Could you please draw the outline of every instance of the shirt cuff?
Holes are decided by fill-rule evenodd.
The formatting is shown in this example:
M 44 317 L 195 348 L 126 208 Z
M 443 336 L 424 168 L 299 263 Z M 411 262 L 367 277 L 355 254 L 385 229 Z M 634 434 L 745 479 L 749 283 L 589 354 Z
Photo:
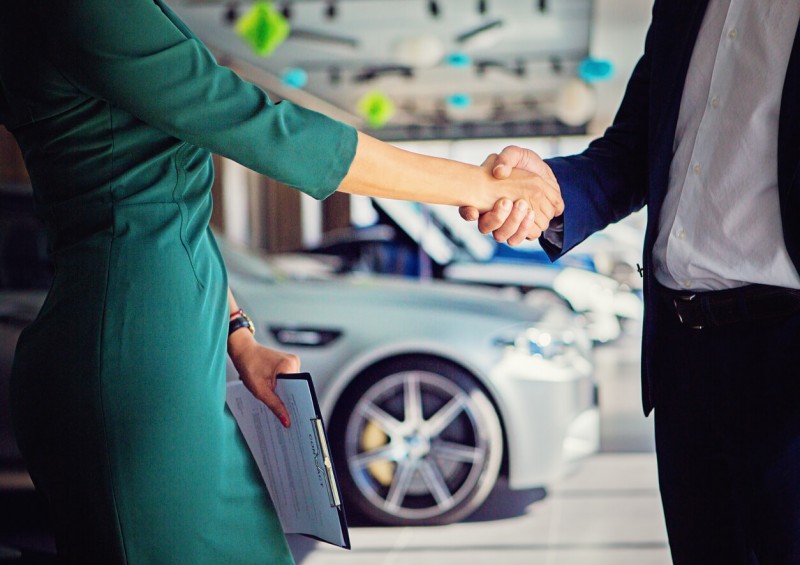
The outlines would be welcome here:
M 553 219 L 550 223 L 548 229 L 543 232 L 542 238 L 560 251 L 563 249 L 564 233 L 564 222 L 563 215 Z

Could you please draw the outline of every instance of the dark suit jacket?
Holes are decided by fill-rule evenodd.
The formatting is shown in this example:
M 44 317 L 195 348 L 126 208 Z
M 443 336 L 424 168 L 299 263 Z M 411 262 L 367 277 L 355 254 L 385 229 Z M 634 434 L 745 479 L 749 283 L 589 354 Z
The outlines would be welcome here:
M 708 0 L 656 0 L 642 58 L 635 67 L 619 110 L 611 127 L 581 155 L 547 160 L 559 181 L 565 203 L 563 249 L 555 249 L 545 242 L 552 259 L 563 254 L 594 232 L 644 206 L 648 205 L 648 221 L 644 249 L 644 276 L 645 314 L 643 340 L 642 392 L 645 415 L 651 411 L 656 402 L 652 377 L 654 373 L 650 355 L 655 324 L 654 309 L 652 253 L 660 211 L 666 192 L 675 131 L 685 78 L 693 49 Z M 783 91 L 779 122 L 778 169 L 781 215 L 786 246 L 796 267 L 800 268 L 800 184 L 798 165 L 800 154 L 800 39 L 795 37 Z

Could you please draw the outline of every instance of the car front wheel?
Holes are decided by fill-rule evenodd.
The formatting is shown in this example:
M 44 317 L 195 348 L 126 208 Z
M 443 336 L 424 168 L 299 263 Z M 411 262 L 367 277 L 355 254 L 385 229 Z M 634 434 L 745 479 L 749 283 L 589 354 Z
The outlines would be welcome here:
M 460 367 L 439 359 L 417 356 L 408 356 L 387 361 L 373 367 L 358 379 L 345 391 L 332 419 L 332 447 L 347 507 L 354 507 L 371 520 L 388 525 L 419 525 L 451 523 L 467 516 L 480 506 L 495 485 L 502 459 L 503 439 L 500 421 L 492 403 L 474 379 Z

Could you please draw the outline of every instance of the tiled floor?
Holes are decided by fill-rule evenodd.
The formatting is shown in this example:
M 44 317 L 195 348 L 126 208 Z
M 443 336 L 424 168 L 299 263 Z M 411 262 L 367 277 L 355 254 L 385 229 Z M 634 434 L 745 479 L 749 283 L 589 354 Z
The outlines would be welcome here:
M 665 565 L 670 563 L 657 486 L 655 459 L 653 454 L 600 454 L 587 460 L 577 473 L 553 485 L 547 492 L 541 490 L 513 493 L 501 487 L 470 522 L 441 527 L 409 528 L 351 528 L 353 550 L 348 552 L 331 546 L 292 539 L 298 562 L 304 565 L 420 565 L 429 563 L 462 565 L 496 563 L 515 565 L 626 565 Z

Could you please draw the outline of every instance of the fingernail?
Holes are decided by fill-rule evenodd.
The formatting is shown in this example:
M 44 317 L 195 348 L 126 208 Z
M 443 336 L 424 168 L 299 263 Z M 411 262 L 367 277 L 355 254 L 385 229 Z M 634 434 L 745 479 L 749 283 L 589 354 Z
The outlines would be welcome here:
M 282 424 L 285 428 L 289 428 L 290 426 L 290 422 L 287 416 L 281 416 L 279 417 Z
M 500 173 L 502 173 L 503 169 L 503 165 L 501 164 L 497 164 L 493 169 L 493 174 Z
M 499 204 L 501 210 L 505 210 L 509 209 L 511 205 L 510 201 L 506 199 L 502 199 L 500 202 L 500 206 Z

